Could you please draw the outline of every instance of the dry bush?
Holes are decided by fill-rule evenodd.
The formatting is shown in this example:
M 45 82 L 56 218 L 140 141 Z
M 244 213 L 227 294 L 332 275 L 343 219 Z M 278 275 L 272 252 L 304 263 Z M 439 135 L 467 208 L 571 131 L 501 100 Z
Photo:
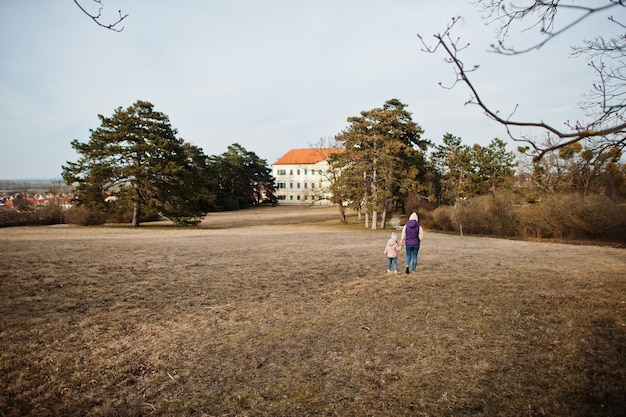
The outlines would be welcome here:
M 131 223 L 133 218 L 133 208 L 128 204 L 126 204 L 122 201 L 114 201 L 116 202 L 107 203 L 106 218 L 106 223 L 118 223 L 122 224 L 127 223 Z M 140 221 L 143 222 L 151 222 L 160 220 L 161 217 L 156 210 L 151 207 L 144 207 L 141 212 Z
M 590 195 L 583 198 L 577 194 L 563 194 L 547 195 L 539 202 L 532 204 L 524 204 L 515 193 L 497 192 L 489 195 L 480 196 L 469 199 L 455 208 L 444 206 L 422 214 L 432 229 L 446 231 L 462 229 L 463 233 L 468 234 L 530 238 L 545 238 L 567 240 L 586 240 L 622 243 L 626 242 L 626 205 L 601 195 Z
M 585 199 L 577 219 L 578 231 L 579 229 L 582 237 L 597 240 L 620 241 L 626 243 L 626 204 L 618 204 L 604 196 L 596 196 L 591 199 Z
M 409 196 L 404 202 L 403 209 L 403 214 L 399 216 L 403 225 L 408 219 L 410 213 L 414 212 L 419 215 L 419 224 L 428 229 L 449 230 L 452 226 L 446 223 L 443 213 L 436 213 L 437 209 L 436 204 L 417 194 Z M 447 228 L 443 228 L 444 224 Z
M 422 217 L 423 216 L 427 218 L 430 228 L 437 230 L 446 231 L 458 231 L 458 226 L 454 219 L 454 207 L 446 206 L 438 207 L 432 211 L 423 213 Z
M 518 227 L 519 221 L 515 212 L 513 203 L 514 195 L 507 193 L 494 193 L 496 194 L 485 195 L 472 198 L 461 204 L 457 208 L 455 212 L 455 219 L 462 227 L 464 233 L 497 236 L 514 236 L 518 234 Z
M 425 220 L 426 226 L 430 227 L 430 224 L 426 222 L 427 214 L 435 210 L 436 206 L 437 205 L 419 195 L 411 195 L 405 199 L 404 204 L 404 212 L 408 215 L 413 212 L 421 213 L 420 218 L 420 223 L 423 218 Z
M 518 196 L 513 193 L 505 191 L 499 191 L 490 195 L 491 199 L 491 205 L 489 212 L 492 223 L 493 235 L 498 236 L 518 236 L 520 220 L 516 211 L 515 207 L 519 206 Z
M 71 224 L 85 226 L 101 225 L 105 223 L 107 219 L 107 214 L 96 210 L 90 210 L 83 206 L 75 206 L 65 211 L 65 223 Z
M 571 237 L 572 232 L 570 226 L 572 222 L 567 219 L 573 217 L 572 204 L 578 202 L 578 196 L 568 195 L 548 195 L 539 203 L 526 206 L 520 210 L 522 218 L 522 236 L 536 238 L 550 238 L 563 239 L 567 237 Z
M 520 210 L 522 222 L 522 235 L 526 237 L 566 239 L 581 239 L 620 242 L 626 242 L 626 205 L 620 203 L 601 195 L 590 195 L 583 197 L 577 194 L 556 194 L 546 196 L 541 202 L 526 206 Z
M 30 215 L 30 225 L 47 225 L 60 224 L 64 222 L 64 210 L 58 205 L 52 204 L 47 206 L 41 207 L 33 211 Z
M 415 212 L 419 212 L 420 205 L 422 200 L 424 200 L 418 195 L 410 195 L 405 199 L 404 204 L 404 211 L 407 213 Z
M 133 213 L 132 209 L 120 210 L 115 208 L 112 210 L 108 210 L 106 214 L 106 223 L 117 223 L 122 224 L 127 223 L 131 223 L 133 218 Z
M 489 213 L 491 205 L 491 198 L 488 196 L 480 196 L 478 197 L 474 197 L 458 205 L 454 213 L 455 221 L 462 227 L 463 233 L 470 234 L 488 235 L 492 233 L 491 221 Z
M 29 207 L 29 210 L 25 211 L 19 211 L 8 208 L 4 208 L 0 209 L 0 227 L 38 225 L 46 225 L 59 224 L 64 222 L 64 214 L 62 208 L 57 205 L 47 205 L 49 206 L 37 207 Z
M 6 227 L 15 226 L 26 225 L 26 215 L 17 211 L 13 209 L 0 207 L 0 227 Z

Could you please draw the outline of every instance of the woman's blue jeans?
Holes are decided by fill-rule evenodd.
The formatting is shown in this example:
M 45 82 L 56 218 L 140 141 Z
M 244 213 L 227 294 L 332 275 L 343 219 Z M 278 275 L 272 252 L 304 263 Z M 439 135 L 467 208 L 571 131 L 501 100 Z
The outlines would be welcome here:
M 409 268 L 411 265 L 411 260 L 412 262 L 412 272 L 415 272 L 417 267 L 418 261 L 418 253 L 420 248 L 420 244 L 417 244 L 413 245 L 407 244 L 406 247 L 406 268 Z

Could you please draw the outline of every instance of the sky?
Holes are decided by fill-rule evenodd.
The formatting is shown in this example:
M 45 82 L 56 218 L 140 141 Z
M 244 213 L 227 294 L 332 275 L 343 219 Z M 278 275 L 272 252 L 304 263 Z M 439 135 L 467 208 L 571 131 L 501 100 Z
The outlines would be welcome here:
M 591 86 L 593 74 L 584 61 L 568 57 L 572 38 L 556 40 L 536 52 L 510 58 L 487 51 L 494 38 L 494 26 L 486 25 L 479 10 L 468 0 L 228 0 L 187 0 L 175 3 L 163 0 L 103 0 L 102 22 L 114 22 L 120 9 L 126 15 L 121 33 L 100 28 L 70 0 L 52 2 L 48 0 L 4 1 L 0 1 L 0 15 L 5 17 L 0 28 L 0 179 L 61 179 L 62 165 L 79 160 L 70 141 L 89 142 L 90 130 L 100 126 L 98 115 L 111 116 L 118 107 L 127 108 L 138 100 L 148 101 L 168 116 L 179 137 L 203 149 L 206 155 L 219 155 L 235 142 L 271 164 L 290 149 L 314 146 L 323 138 L 331 138 L 348 127 L 347 118 L 380 106 L 394 97 L 406 104 L 415 122 L 425 130 L 424 137 L 438 145 L 447 132 L 461 138 L 463 143 L 487 145 L 493 138 L 507 139 L 505 128 L 487 118 L 477 106 L 465 105 L 471 94 L 463 84 L 448 88 L 456 78 L 452 67 L 444 62 L 443 53 L 426 54 L 417 34 L 433 45 L 434 34 L 443 32 L 454 16 L 463 17 L 453 32 L 470 45 L 462 53 L 467 67 L 481 65 L 471 78 L 484 100 L 505 116 L 515 111 L 516 120 L 541 120 L 558 126 L 581 115 L 577 105 Z M 580 38 L 591 29 L 584 24 L 577 28 Z M 92 0 L 79 0 L 94 11 Z M 510 142 L 509 151 L 518 145 Z

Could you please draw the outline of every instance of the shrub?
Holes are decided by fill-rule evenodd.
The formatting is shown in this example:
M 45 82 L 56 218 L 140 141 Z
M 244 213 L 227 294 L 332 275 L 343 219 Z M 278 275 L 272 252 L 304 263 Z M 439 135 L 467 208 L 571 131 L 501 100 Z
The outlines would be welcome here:
M 577 194 L 557 194 L 547 196 L 539 203 L 527 206 L 522 210 L 522 236 L 527 237 L 565 239 L 588 239 L 605 241 L 626 242 L 626 206 L 603 195 L 590 195 L 583 197 Z
M 20 213 L 15 210 L 8 208 L 0 208 L 0 226 L 5 227 L 23 225 L 25 225 L 26 217 L 23 213 Z
M 492 195 L 489 211 L 492 227 L 492 234 L 499 236 L 515 236 L 519 235 L 519 229 L 520 221 L 517 213 L 515 209 L 517 205 L 517 197 L 515 194 L 508 192 L 497 192 Z
M 495 193 L 494 194 L 484 195 L 467 200 L 464 204 L 460 205 L 456 211 L 456 220 L 463 228 L 464 233 L 498 236 L 517 236 L 519 229 L 519 221 L 514 210 L 514 198 L 512 193 Z
M 35 210 L 28 213 L 29 220 L 29 224 L 34 225 L 45 225 L 60 224 L 64 223 L 64 210 L 58 205 L 48 205 Z
M 64 223 L 63 209 L 57 205 L 48 205 L 50 206 L 36 207 L 29 207 L 29 209 L 25 211 L 20 211 L 9 208 L 4 208 L 0 209 L 0 227 L 2 227 L 36 225 L 47 225 Z
M 442 206 L 437 208 L 430 212 L 425 213 L 424 217 L 427 217 L 429 226 L 431 228 L 440 230 L 445 231 L 451 231 L 458 230 L 458 227 L 455 226 L 454 217 L 454 208 L 449 206 Z
M 202 218 L 200 217 L 171 217 L 168 219 L 178 225 L 185 226 L 195 226 L 199 224 L 202 220 Z
M 411 195 L 405 199 L 404 204 L 404 211 L 409 214 L 413 212 L 420 213 L 425 213 L 433 211 L 436 207 L 436 205 L 428 200 L 418 195 Z M 422 218 L 422 216 L 419 217 Z
M 545 238 L 549 238 L 564 239 L 568 234 L 567 218 L 570 214 L 571 204 L 567 203 L 570 197 L 566 196 L 549 195 L 537 203 L 528 205 L 520 210 L 522 220 L 521 233 L 522 237 Z
M 448 231 L 453 230 L 465 233 L 500 236 L 518 236 L 520 223 L 515 207 L 516 198 L 514 194 L 507 192 L 499 192 L 493 194 L 480 196 L 472 198 L 455 207 L 445 206 L 435 209 L 431 214 L 433 228 Z
M 491 234 L 490 220 L 488 214 L 490 201 L 488 196 L 480 196 L 469 199 L 461 204 L 458 205 L 454 213 L 454 217 L 456 222 L 462 229 L 464 233 L 487 235 Z
M 106 214 L 99 211 L 94 210 L 90 210 L 83 206 L 76 206 L 69 209 L 65 212 L 65 217 L 66 223 L 71 224 L 75 224 L 84 226 L 97 225 L 101 225 L 105 223 L 107 217 Z
M 113 223 L 131 223 L 133 215 L 131 210 L 108 210 L 106 216 L 106 222 Z
M 605 240 L 626 242 L 626 204 L 619 204 L 604 195 L 596 195 L 593 199 L 585 198 L 582 202 L 580 209 L 572 220 L 574 228 L 579 233 L 581 238 L 587 238 L 599 240 Z

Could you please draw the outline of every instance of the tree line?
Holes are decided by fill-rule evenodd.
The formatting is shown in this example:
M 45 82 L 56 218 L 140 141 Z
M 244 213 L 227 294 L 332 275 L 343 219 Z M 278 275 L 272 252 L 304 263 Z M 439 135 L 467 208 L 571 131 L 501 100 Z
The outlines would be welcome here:
M 396 98 L 385 102 L 382 107 L 362 112 L 360 116 L 348 118 L 349 126 L 334 138 L 336 146 L 344 148 L 344 152 L 336 153 L 329 162 L 329 177 L 334 200 L 340 207 L 351 207 L 364 215 L 366 227 L 378 228 L 379 221 L 384 229 L 388 212 L 397 209 L 405 211 L 407 200 L 423 200 L 435 205 L 446 205 L 455 204 L 464 198 L 487 193 L 513 175 L 515 155 L 506 150 L 506 143 L 496 138 L 487 146 L 475 145 L 471 147 L 462 144 L 461 139 L 450 134 L 445 134 L 442 145 L 436 145 L 430 140 L 423 138 L 424 130 L 413 119 L 405 104 Z M 342 221 L 346 221 L 343 209 L 341 213 Z
M 519 149 L 517 155 L 507 150 L 505 141 L 495 138 L 485 146 L 464 144 L 461 138 L 447 132 L 439 145 L 424 137 L 424 131 L 401 100 L 393 98 L 381 106 L 347 118 L 348 126 L 320 148 L 329 146 L 343 150 L 330 155 L 326 173 L 333 201 L 339 207 L 342 222 L 347 222 L 345 208 L 352 208 L 365 218 L 365 227 L 384 228 L 390 211 L 462 206 L 473 198 L 507 190 L 514 194 L 515 204 L 535 204 L 549 194 L 577 193 L 584 197 L 599 194 L 618 202 L 626 199 L 626 174 L 619 147 L 586 148 L 584 141 L 563 148 L 541 159 L 525 159 L 524 149 Z M 179 224 L 198 224 L 208 212 L 246 208 L 265 201 L 276 203 L 274 179 L 265 160 L 238 144 L 232 144 L 222 155 L 206 156 L 202 149 L 179 138 L 166 115 L 155 110 L 150 102 L 138 101 L 126 109 L 118 108 L 111 117 L 99 116 L 101 126 L 92 131 L 88 143 L 72 140 L 72 146 L 81 157 L 75 162 L 68 162 L 63 168 L 63 179 L 75 187 L 77 205 L 90 213 L 104 213 L 124 219 L 124 212 L 135 227 L 152 216 L 163 216 Z
M 167 218 L 178 224 L 197 224 L 209 211 L 234 210 L 251 206 L 264 200 L 275 201 L 274 190 L 274 180 L 265 160 L 238 144 L 231 145 L 225 153 L 215 156 L 206 156 L 202 149 L 177 137 L 177 130 L 172 127 L 167 115 L 155 110 L 152 103 L 139 100 L 125 110 L 119 106 L 111 117 L 98 116 L 102 124 L 96 129 L 90 131 L 90 140 L 85 143 L 73 139 L 71 145 L 80 156 L 77 162 L 68 162 L 62 168 L 62 178 L 75 187 L 77 205 L 92 213 L 117 213 L 132 212 L 131 224 L 138 227 L 140 222 L 156 214 Z
M 348 118 L 349 126 L 335 137 L 333 146 L 343 147 L 345 151 L 331 156 L 328 178 L 343 221 L 346 207 L 352 207 L 365 216 L 365 224 L 377 229 L 379 220 L 384 228 L 388 210 L 410 210 L 418 206 L 468 208 L 472 199 L 510 192 L 506 199 L 509 204 L 538 206 L 549 200 L 554 204 L 554 196 L 566 195 L 573 202 L 603 201 L 602 209 L 615 208 L 616 217 L 622 217 L 626 183 L 622 151 L 625 145 L 623 52 L 625 48 L 622 15 L 625 5 L 622 1 L 606 0 L 575 7 L 558 2 L 534 2 L 529 5 L 511 5 L 499 0 L 480 0 L 475 3 L 483 11 L 488 24 L 497 24 L 497 41 L 490 46 L 493 52 L 505 55 L 518 55 L 538 50 L 557 37 L 563 37 L 581 22 L 600 16 L 605 20 L 591 38 L 571 47 L 571 57 L 585 59 L 596 78 L 580 106 L 587 120 L 567 120 L 561 129 L 538 121 L 515 120 L 515 112 L 493 109 L 481 96 L 471 77 L 479 65 L 468 65 L 461 56 L 468 51 L 459 36 L 452 36 L 461 18 L 456 16 L 441 33 L 434 34 L 432 44 L 419 35 L 426 53 L 443 53 L 455 76 L 449 86 L 465 85 L 472 95 L 468 103 L 479 106 L 490 119 L 505 126 L 510 139 L 522 142 L 517 155 L 507 151 L 505 142 L 495 137 L 487 146 L 463 144 L 461 138 L 449 133 L 443 136 L 441 146 L 423 138 L 424 130 L 413 121 L 404 104 L 397 99 L 389 100 L 380 108 L 364 111 L 358 116 Z M 78 204 L 88 212 L 131 213 L 133 226 L 149 216 L 165 216 L 178 223 L 197 223 L 208 211 L 236 209 L 253 205 L 266 198 L 275 203 L 273 179 L 265 161 L 235 143 L 220 156 L 206 156 L 201 149 L 178 138 L 165 115 L 155 111 L 150 103 L 139 101 L 125 111 L 119 108 L 111 118 L 100 117 L 103 126 L 91 132 L 90 143 L 71 142 L 82 158 L 63 167 L 63 179 L 76 187 Z M 129 15 L 121 13 L 110 23 L 102 23 L 102 1 L 93 0 L 92 11 L 75 1 L 76 5 L 100 26 L 122 32 L 121 22 Z M 507 39 L 518 28 L 531 42 L 524 47 L 514 48 Z M 514 128 L 537 130 L 539 134 L 515 134 Z M 561 221 L 566 210 L 555 207 L 555 216 Z M 536 42 L 529 34 L 532 28 L 540 30 Z M 618 28 L 617 35 L 603 29 Z M 582 214 L 590 219 L 598 213 Z
M 438 145 L 423 137 L 424 131 L 413 119 L 405 104 L 397 99 L 390 99 L 382 107 L 361 112 L 360 116 L 348 117 L 348 127 L 334 138 L 333 146 L 344 148 L 330 158 L 327 175 L 342 221 L 347 222 L 345 207 L 351 207 L 364 216 L 365 227 L 385 227 L 388 211 L 399 210 L 403 212 L 419 210 L 428 226 L 445 230 L 459 230 L 465 222 L 467 232 L 515 236 L 528 235 L 539 237 L 564 237 L 568 234 L 579 237 L 606 237 L 613 240 L 626 239 L 626 225 L 624 213 L 626 197 L 626 168 L 620 146 L 616 144 L 600 148 L 584 140 L 560 148 L 539 158 L 528 158 L 527 148 L 519 147 L 516 153 L 507 150 L 504 140 L 495 137 L 486 145 L 466 145 L 461 138 L 450 133 L 445 134 Z
M 599 149 L 581 141 L 545 155 L 542 159 L 528 157 L 524 148 L 516 153 L 507 151 L 505 142 L 495 137 L 487 146 L 464 144 L 460 137 L 447 132 L 438 144 L 424 138 L 424 131 L 413 119 L 405 104 L 392 98 L 381 106 L 347 118 L 348 126 L 332 139 L 320 140 L 319 149 L 340 148 L 340 152 L 325 154 L 329 163 L 326 173 L 333 201 L 339 209 L 341 220 L 347 223 L 346 208 L 354 209 L 367 228 L 385 228 L 389 211 L 409 212 L 416 210 L 426 227 L 459 232 L 514 236 L 600 239 L 620 241 L 625 239 L 626 170 L 621 149 L 615 145 Z M 179 138 L 166 115 L 155 110 L 151 103 L 139 101 L 126 109 L 118 108 L 111 117 L 100 116 L 101 126 L 92 131 L 88 143 L 72 142 L 80 158 L 63 166 L 63 178 L 70 186 L 63 186 L 61 180 L 47 184 L 49 189 L 73 189 L 76 206 L 70 210 L 43 206 L 32 210 L 0 210 L 0 225 L 49 224 L 64 222 L 87 225 L 108 222 L 127 222 L 137 226 L 144 221 L 166 217 L 179 224 L 198 224 L 208 212 L 245 208 L 264 202 L 276 203 L 273 177 L 266 161 L 236 143 L 220 155 L 208 156 L 199 148 Z

